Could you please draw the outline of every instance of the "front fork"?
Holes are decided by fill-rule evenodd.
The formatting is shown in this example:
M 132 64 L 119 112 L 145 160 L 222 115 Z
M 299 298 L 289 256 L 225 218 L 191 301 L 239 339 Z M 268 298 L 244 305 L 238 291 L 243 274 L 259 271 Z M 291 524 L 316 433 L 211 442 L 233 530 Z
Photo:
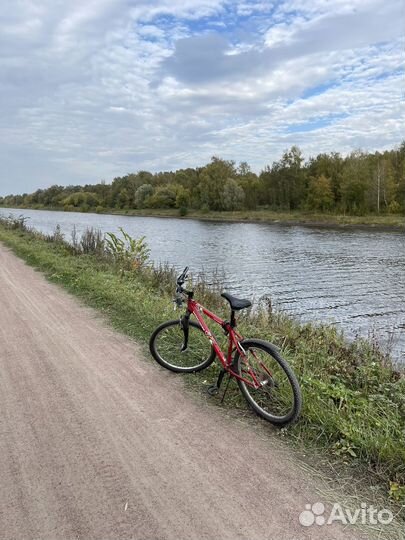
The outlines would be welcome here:
M 183 343 L 181 347 L 181 352 L 185 352 L 186 351 L 188 347 L 189 331 L 189 322 L 191 313 L 187 310 L 185 315 L 180 319 L 180 324 L 184 334 L 184 339 Z

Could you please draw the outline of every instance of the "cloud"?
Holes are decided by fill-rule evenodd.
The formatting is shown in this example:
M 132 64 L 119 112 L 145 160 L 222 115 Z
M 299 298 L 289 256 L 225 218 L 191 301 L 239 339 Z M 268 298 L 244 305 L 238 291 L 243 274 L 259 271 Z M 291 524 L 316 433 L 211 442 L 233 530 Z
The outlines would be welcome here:
M 159 170 L 202 165 L 214 154 L 250 162 L 256 171 L 277 158 L 290 144 L 299 144 L 307 155 L 323 151 L 348 152 L 357 147 L 373 150 L 391 147 L 401 141 L 403 117 L 403 6 L 399 0 L 386 1 L 376 0 L 286 0 L 282 2 L 195 0 L 105 0 L 60 2 L 23 0 L 4 4 L 0 22 L 0 163 L 0 193 L 31 191 L 52 183 L 85 183 L 113 177 L 141 169 Z
M 298 15 L 292 23 L 285 22 L 272 26 L 265 36 L 265 44 L 236 54 L 230 54 L 231 46 L 222 35 L 213 33 L 181 39 L 176 42 L 174 53 L 163 62 L 163 72 L 168 74 L 185 83 L 194 84 L 208 83 L 215 80 L 243 79 L 247 77 L 255 77 L 266 76 L 279 65 L 295 58 L 321 53 L 325 56 L 328 52 L 351 50 L 371 44 L 392 41 L 403 34 L 402 21 L 402 7 L 398 2 L 377 4 L 372 11 L 354 9 L 349 12 L 335 14 L 319 15 L 307 21 Z

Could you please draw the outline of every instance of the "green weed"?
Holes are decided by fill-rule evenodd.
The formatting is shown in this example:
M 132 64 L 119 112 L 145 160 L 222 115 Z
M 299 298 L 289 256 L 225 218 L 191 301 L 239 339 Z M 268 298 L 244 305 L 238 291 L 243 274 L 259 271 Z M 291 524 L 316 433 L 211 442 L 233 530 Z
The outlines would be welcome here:
M 278 346 L 297 374 L 303 391 L 304 403 L 302 417 L 297 424 L 283 431 L 285 435 L 308 446 L 323 449 L 345 462 L 362 464 L 374 473 L 394 501 L 405 501 L 405 377 L 373 343 L 360 339 L 349 343 L 336 328 L 309 324 L 301 325 L 283 314 L 275 313 L 268 303 L 252 313 L 239 317 L 239 329 L 245 336 L 265 338 Z M 44 271 L 49 279 L 62 285 L 105 314 L 114 327 L 137 340 L 146 344 L 153 329 L 164 320 L 180 317 L 180 313 L 174 313 L 172 300 L 176 273 L 171 267 L 147 265 L 147 247 L 143 239 L 131 247 L 130 239 L 124 236 L 126 247 L 117 242 L 119 253 L 128 247 L 130 251 L 117 261 L 112 248 L 108 246 L 101 257 L 99 248 L 84 250 L 77 239 L 75 249 L 65 241 L 49 241 L 42 235 L 28 229 L 23 220 L 9 221 L 2 219 L 0 223 L 0 238 L 30 264 Z M 194 276 L 194 287 L 199 300 L 225 317 L 229 317 L 228 308 L 219 296 L 221 277 Z M 200 374 L 185 377 L 187 384 L 201 391 L 216 380 L 218 367 L 214 365 Z M 246 410 L 246 405 L 235 384 L 231 383 L 226 399 L 226 405 Z M 225 338 L 217 328 L 216 335 L 220 341 Z M 131 264 L 140 255 L 139 264 Z

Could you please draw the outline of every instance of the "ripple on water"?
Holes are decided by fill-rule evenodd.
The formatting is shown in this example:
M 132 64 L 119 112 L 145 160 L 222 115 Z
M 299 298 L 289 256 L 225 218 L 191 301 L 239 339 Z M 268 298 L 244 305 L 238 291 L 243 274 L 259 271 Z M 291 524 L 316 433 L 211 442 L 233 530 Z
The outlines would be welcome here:
M 272 303 L 303 321 L 326 321 L 339 326 L 350 336 L 357 334 L 366 336 L 373 332 L 385 343 L 394 341 L 394 356 L 405 361 L 405 237 L 401 231 L 340 229 L 318 229 L 314 227 L 286 226 L 281 224 L 223 223 L 189 220 L 100 215 L 44 211 L 0 209 L 0 213 L 30 216 L 30 225 L 49 234 L 59 223 L 68 240 L 74 224 L 79 234 L 89 227 L 99 228 L 104 232 L 118 232 L 120 225 L 133 236 L 145 235 L 155 262 L 168 262 L 179 270 L 188 264 L 193 272 L 220 270 L 225 277 L 226 288 L 233 293 L 253 298 L 257 301 L 263 296 L 271 297 Z

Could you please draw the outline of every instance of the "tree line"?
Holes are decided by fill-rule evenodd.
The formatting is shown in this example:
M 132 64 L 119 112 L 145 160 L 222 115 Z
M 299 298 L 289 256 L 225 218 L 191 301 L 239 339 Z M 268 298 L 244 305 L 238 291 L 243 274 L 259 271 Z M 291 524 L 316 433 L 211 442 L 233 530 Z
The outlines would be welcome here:
M 338 153 L 322 153 L 305 161 L 301 151 L 296 145 L 285 151 L 280 159 L 267 166 L 258 174 L 254 173 L 246 162 L 237 163 L 216 157 L 203 167 L 182 169 L 155 173 L 141 171 L 114 178 L 110 184 L 103 181 L 96 184 L 62 186 L 56 185 L 27 194 L 0 196 L 0 206 L 44 208 L 62 208 L 68 211 L 94 211 L 101 212 L 108 209 L 154 209 L 177 208 L 183 216 L 190 209 L 205 211 L 228 211 L 263 208 L 279 211 L 290 211 L 297 210 L 358 215 L 373 213 L 405 213 L 405 140 L 396 149 L 380 152 L 370 153 L 356 151 L 344 157 Z

